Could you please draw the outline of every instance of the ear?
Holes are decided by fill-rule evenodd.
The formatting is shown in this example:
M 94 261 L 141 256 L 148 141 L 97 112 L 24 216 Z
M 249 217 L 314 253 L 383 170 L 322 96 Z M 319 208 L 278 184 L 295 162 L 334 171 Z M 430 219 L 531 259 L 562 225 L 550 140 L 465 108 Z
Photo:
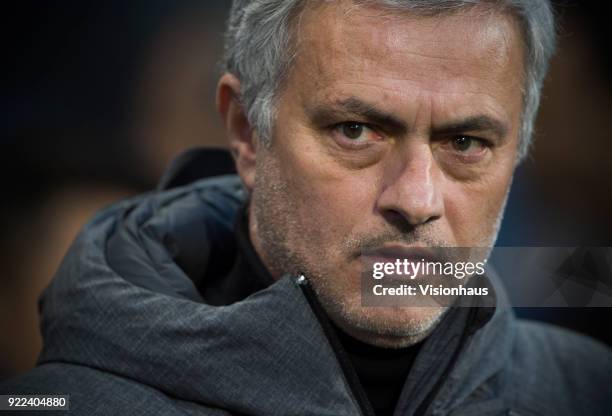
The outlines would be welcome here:
M 243 107 L 240 102 L 240 81 L 232 74 L 226 73 L 221 76 L 217 86 L 216 105 L 217 109 L 221 116 L 228 135 L 230 149 L 235 161 L 238 173 L 250 193 L 253 189 L 255 178 L 256 146 L 257 142 L 254 131 L 250 125 Z

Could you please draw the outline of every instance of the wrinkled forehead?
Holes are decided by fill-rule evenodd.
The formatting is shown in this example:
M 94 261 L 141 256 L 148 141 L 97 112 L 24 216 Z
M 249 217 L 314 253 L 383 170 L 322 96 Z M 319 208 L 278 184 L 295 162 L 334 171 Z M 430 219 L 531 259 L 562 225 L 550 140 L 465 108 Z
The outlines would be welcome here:
M 498 114 L 522 101 L 524 49 L 519 24 L 510 14 L 498 8 L 482 5 L 436 14 L 422 14 L 372 4 L 360 5 L 351 2 L 339 1 L 335 2 L 319 2 L 305 8 L 298 21 L 295 34 L 296 54 L 292 71 L 298 73 L 298 82 L 309 84 L 301 90 L 310 97 L 318 95 L 335 95 L 341 90 L 368 90 L 387 100 L 407 94 L 430 94 L 436 97 L 460 97 L 463 101 L 463 105 L 485 100 Z
M 334 70 L 357 72 L 367 69 L 383 72 L 409 73 L 413 78 L 423 74 L 428 80 L 435 81 L 434 76 L 449 78 L 469 74 L 475 77 L 485 78 L 499 68 L 513 69 L 508 74 L 508 81 L 522 81 L 523 56 L 524 50 L 519 24 L 511 15 L 500 8 L 485 4 L 433 14 L 426 14 L 392 8 L 374 3 L 360 4 L 348 1 L 309 2 L 301 14 L 296 29 L 296 52 L 301 64 L 312 64 L 323 75 L 332 75 Z M 429 71 L 433 64 L 438 69 L 434 74 Z M 356 67 L 346 68 L 347 63 Z

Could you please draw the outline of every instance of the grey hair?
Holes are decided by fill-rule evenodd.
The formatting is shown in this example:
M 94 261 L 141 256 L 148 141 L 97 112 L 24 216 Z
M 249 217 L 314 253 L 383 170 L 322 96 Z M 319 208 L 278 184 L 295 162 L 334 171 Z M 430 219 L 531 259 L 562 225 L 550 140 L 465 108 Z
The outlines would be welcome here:
M 295 26 L 294 22 L 308 0 L 234 0 L 231 9 L 225 40 L 223 69 L 235 75 L 241 82 L 240 100 L 249 122 L 264 145 L 270 146 L 276 114 L 275 99 L 289 71 L 296 52 L 292 42 Z M 553 13 L 549 0 L 362 0 L 355 3 L 378 4 L 423 15 L 436 15 L 482 4 L 497 6 L 512 13 L 521 26 L 526 53 L 524 75 L 522 124 L 519 135 L 518 161 L 522 160 L 528 153 L 532 139 L 535 120 L 540 101 L 541 89 L 555 45 L 556 33 Z

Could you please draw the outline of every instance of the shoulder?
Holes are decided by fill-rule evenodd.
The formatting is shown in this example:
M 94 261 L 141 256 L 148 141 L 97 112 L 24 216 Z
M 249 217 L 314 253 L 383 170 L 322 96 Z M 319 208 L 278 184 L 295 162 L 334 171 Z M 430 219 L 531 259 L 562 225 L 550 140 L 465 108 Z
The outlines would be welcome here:
M 519 354 L 536 359 L 552 365 L 556 365 L 566 373 L 574 369 L 582 373 L 587 372 L 602 373 L 606 370 L 612 371 L 612 349 L 605 345 L 589 337 L 561 327 L 545 323 L 526 320 L 517 320 L 518 326 L 515 351 Z
M 0 384 L 0 394 L 31 395 L 69 395 L 70 414 L 79 415 L 90 415 L 94 416 L 119 414 L 126 415 L 161 414 L 168 415 L 191 415 L 197 406 L 199 414 L 222 415 L 226 413 L 213 411 L 200 413 L 207 410 L 192 403 L 174 400 L 158 390 L 144 384 L 103 371 L 85 366 L 62 363 L 48 363 L 40 366 L 27 373 Z M 58 411 L 58 416 L 66 412 Z M 50 415 L 56 412 L 44 412 Z
M 556 414 L 587 414 L 594 415 L 612 414 L 612 401 L 608 395 L 610 382 L 612 381 L 612 349 L 586 336 L 548 324 L 518 319 L 517 329 L 510 370 L 512 383 L 521 388 L 512 389 L 516 395 L 515 399 L 519 402 L 539 403 L 547 408 L 548 413 L 542 409 L 542 414 L 549 414 L 551 406 L 556 408 Z

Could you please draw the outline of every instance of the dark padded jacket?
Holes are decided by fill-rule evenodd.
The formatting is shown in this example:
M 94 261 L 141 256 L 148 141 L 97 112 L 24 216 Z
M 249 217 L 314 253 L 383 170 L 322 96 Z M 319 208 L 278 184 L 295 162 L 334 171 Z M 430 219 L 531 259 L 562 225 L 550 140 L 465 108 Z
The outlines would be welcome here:
M 232 237 L 233 223 L 246 195 L 235 174 L 202 179 L 170 190 L 157 191 L 121 202 L 97 214 L 81 231 L 39 304 L 44 347 L 35 370 L 0 385 L 0 394 L 70 394 L 70 414 L 83 415 L 352 415 L 371 414 L 371 410 L 327 327 L 306 282 L 299 283 L 295 276 L 286 276 L 273 284 L 238 301 L 216 306 L 205 301 L 208 284 L 219 287 L 218 265 L 236 249 Z M 612 415 L 612 356 L 609 349 L 594 341 L 562 329 L 516 319 L 495 277 L 496 304 L 472 331 L 457 331 L 452 319 L 445 319 L 420 348 L 397 405 L 395 415 Z M 181 168 L 163 180 L 166 187 L 188 182 L 201 175 Z

